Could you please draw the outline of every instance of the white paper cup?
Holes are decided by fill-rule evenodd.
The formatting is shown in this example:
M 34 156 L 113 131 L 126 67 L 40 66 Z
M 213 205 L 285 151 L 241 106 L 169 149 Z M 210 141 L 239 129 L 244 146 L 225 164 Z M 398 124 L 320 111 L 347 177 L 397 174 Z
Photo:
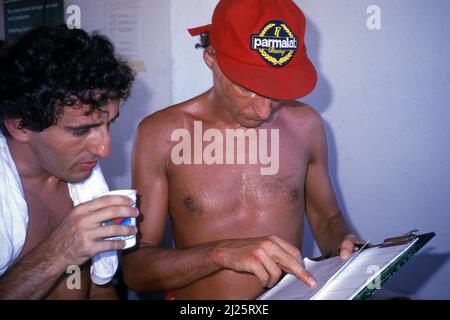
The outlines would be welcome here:
M 95 197 L 96 198 L 109 195 L 117 195 L 126 196 L 133 200 L 132 207 L 136 207 L 136 190 L 130 189 L 123 189 L 121 190 L 116 190 L 101 194 Z M 132 226 L 136 226 L 136 217 L 126 217 L 124 218 L 119 218 L 104 222 L 102 225 L 110 225 L 114 224 Z M 125 247 L 122 249 L 127 249 L 135 246 L 136 242 L 136 235 L 130 235 L 128 236 L 118 236 L 109 238 L 105 238 L 105 240 L 121 240 L 125 241 Z

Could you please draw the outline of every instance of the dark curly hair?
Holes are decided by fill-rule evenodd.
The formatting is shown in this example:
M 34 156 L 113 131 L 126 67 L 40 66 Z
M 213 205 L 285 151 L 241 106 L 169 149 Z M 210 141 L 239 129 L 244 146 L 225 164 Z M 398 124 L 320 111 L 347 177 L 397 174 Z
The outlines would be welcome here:
M 91 113 L 103 106 L 111 99 L 127 99 L 130 93 L 134 75 L 131 69 L 126 63 L 115 56 L 113 44 L 105 37 L 97 34 L 89 35 L 85 31 L 76 29 L 70 30 L 65 26 L 44 26 L 33 29 L 25 34 L 16 42 L 3 48 L 0 54 L 0 125 L 4 134 L 8 134 L 3 121 L 9 119 L 20 119 L 22 128 L 38 132 L 42 131 L 56 123 L 59 115 L 63 113 L 64 107 L 86 104 L 91 106 Z

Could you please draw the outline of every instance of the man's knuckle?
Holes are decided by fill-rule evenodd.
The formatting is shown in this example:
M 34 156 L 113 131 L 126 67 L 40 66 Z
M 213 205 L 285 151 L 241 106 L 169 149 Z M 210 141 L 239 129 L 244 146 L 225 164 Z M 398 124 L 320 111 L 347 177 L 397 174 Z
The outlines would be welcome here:
M 123 248 L 123 242 L 121 241 L 110 241 L 112 242 L 111 247 L 111 249 L 115 249 L 118 250 Z
M 259 272 L 259 276 L 258 276 L 260 279 L 261 280 L 265 283 L 267 283 L 268 282 L 270 278 L 269 274 L 268 274 L 264 272 Z M 255 273 L 257 273 L 257 270 L 255 270 Z
M 256 248 L 251 256 L 252 260 L 260 260 L 260 256 L 261 257 L 265 254 L 265 250 L 263 248 L 259 247 L 260 248 Z
M 250 269 L 250 270 L 255 271 L 259 269 L 261 262 L 260 263 L 260 258 L 256 255 L 250 255 L 248 261 L 248 265 Z
M 276 279 L 279 279 L 281 277 L 282 273 L 282 271 L 278 268 L 274 270 L 273 274 Z
M 99 204 L 105 207 L 110 206 L 113 204 L 113 198 L 114 197 L 106 195 L 108 196 L 103 196 L 99 198 L 98 197 Z
M 274 245 L 273 241 L 269 239 L 265 239 L 264 241 L 263 239 L 262 246 L 263 248 L 270 249 L 274 247 Z

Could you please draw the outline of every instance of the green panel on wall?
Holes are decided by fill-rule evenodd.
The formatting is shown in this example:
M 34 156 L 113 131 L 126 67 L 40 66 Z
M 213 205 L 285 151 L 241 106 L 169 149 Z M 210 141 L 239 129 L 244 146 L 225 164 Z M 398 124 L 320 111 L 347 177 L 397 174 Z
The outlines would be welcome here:
M 10 41 L 14 40 L 33 27 L 41 25 L 56 25 L 64 23 L 64 0 L 4 0 L 5 36 L 6 41 Z

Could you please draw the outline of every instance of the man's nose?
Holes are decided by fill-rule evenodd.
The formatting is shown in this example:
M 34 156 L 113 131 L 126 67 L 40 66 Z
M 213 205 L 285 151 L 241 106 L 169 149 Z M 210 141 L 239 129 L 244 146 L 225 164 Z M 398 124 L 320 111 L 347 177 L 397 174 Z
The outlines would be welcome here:
M 258 96 L 254 103 L 254 105 L 253 109 L 256 114 L 260 120 L 266 120 L 271 116 L 272 110 L 272 100 L 265 97 Z
M 89 152 L 99 158 L 105 158 L 109 156 L 111 151 L 111 140 L 108 128 L 104 127 L 106 128 L 98 128 L 96 135 L 91 143 L 90 147 Z

